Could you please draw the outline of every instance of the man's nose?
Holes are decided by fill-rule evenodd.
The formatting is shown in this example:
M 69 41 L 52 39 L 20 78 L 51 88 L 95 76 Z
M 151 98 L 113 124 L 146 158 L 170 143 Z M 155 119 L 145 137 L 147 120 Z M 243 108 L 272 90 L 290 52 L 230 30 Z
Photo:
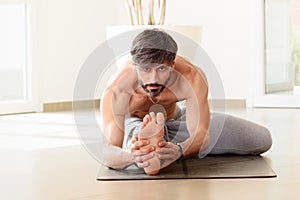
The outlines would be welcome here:
M 150 76 L 150 80 L 149 81 L 153 83 L 156 83 L 158 80 L 158 74 L 156 70 L 152 70 Z

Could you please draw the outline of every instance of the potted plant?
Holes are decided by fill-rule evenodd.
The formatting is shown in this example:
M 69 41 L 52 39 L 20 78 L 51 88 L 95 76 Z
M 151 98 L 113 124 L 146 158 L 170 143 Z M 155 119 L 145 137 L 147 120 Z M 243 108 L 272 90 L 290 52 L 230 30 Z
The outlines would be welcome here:
M 164 25 L 165 21 L 166 7 L 166 0 L 156 0 L 158 1 L 152 0 L 143 1 L 141 0 L 127 0 L 128 11 L 131 25 L 145 25 L 145 21 L 144 17 L 146 13 L 147 17 L 147 25 Z M 148 5 L 143 4 L 148 2 Z
M 176 32 L 183 35 L 199 44 L 201 42 L 202 32 L 202 26 L 196 25 L 165 25 L 166 7 L 166 0 L 126 0 L 129 17 L 131 25 L 126 25 L 108 26 L 106 30 L 107 40 L 122 33 L 135 30 L 141 31 L 145 29 L 156 28 L 161 28 L 168 32 L 172 36 L 174 37 L 173 33 Z M 116 60 L 117 66 L 121 66 L 124 61 L 130 57 L 129 55 L 118 55 L 118 51 L 113 49 L 115 56 L 119 58 Z M 180 49 L 188 48 L 192 51 L 191 47 L 187 47 L 179 42 L 178 44 Z M 176 40 L 176 35 L 174 39 Z
M 180 33 L 188 37 L 198 43 L 202 42 L 201 41 L 202 31 L 202 26 L 196 25 L 165 25 L 165 21 L 167 1 L 165 0 L 127 0 L 126 4 L 130 21 L 130 25 L 114 26 L 107 26 L 107 38 L 110 38 L 124 32 L 136 29 L 140 29 L 155 28 L 155 27 L 173 31 Z

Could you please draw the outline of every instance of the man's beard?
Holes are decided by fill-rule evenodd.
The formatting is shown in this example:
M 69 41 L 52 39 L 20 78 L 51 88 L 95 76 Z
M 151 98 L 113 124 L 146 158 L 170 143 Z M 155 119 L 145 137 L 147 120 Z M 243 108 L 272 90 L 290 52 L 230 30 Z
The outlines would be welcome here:
M 165 88 L 165 86 L 161 84 L 144 84 L 146 85 L 141 84 L 141 86 L 150 98 L 151 97 L 156 97 L 160 95 Z M 146 88 L 150 86 L 153 87 L 158 87 L 158 89 L 148 89 Z
M 150 98 L 151 97 L 158 97 L 163 91 L 168 83 L 170 79 L 170 75 L 167 80 L 166 80 L 164 84 L 154 83 L 146 84 L 142 84 L 144 83 L 140 80 L 138 80 L 139 83 L 144 90 Z M 148 89 L 146 88 L 150 86 L 151 87 L 157 87 L 160 89 Z

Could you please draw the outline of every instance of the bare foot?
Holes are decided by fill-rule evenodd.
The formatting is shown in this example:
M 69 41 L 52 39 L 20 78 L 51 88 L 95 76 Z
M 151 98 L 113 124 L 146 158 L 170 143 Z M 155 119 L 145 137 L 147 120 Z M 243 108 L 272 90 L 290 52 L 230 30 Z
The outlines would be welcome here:
M 150 145 L 154 146 L 156 149 L 158 146 L 158 142 L 162 141 L 164 136 L 164 117 L 163 113 L 157 113 L 157 115 L 156 116 L 154 112 L 150 112 L 150 114 L 148 114 L 143 118 L 143 122 L 141 124 L 141 130 L 139 135 L 139 139 L 146 139 L 150 141 Z M 155 175 L 159 173 L 161 167 L 160 164 L 160 160 L 156 154 L 155 155 L 155 156 L 149 160 L 150 165 L 148 167 L 144 168 L 145 172 L 149 175 Z M 144 147 L 145 149 L 148 145 Z

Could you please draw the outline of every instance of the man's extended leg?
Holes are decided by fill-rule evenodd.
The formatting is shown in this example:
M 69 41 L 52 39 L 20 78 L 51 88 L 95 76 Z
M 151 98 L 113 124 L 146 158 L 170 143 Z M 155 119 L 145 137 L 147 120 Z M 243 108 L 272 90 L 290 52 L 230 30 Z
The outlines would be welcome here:
M 222 154 L 229 153 L 245 155 L 247 154 L 252 155 L 260 154 L 265 152 L 271 148 L 272 144 L 272 140 L 271 135 L 268 129 L 258 124 L 236 117 L 230 115 L 226 115 L 217 113 L 213 113 L 211 116 L 210 131 L 210 135 L 211 145 L 208 149 L 210 154 Z M 224 124 L 221 133 L 218 133 L 217 126 L 224 121 Z
M 210 135 L 210 143 L 207 149 L 199 154 L 200 158 L 208 154 L 224 154 L 229 153 L 245 155 L 247 154 L 254 155 L 263 153 L 270 149 L 272 145 L 272 140 L 271 135 L 268 129 L 258 124 L 239 118 L 229 115 L 217 113 L 212 113 L 211 117 L 209 133 Z M 165 131 L 165 137 L 173 143 L 182 142 L 189 137 L 186 127 L 185 108 L 179 109 L 178 107 L 175 118 L 166 122 Z M 138 133 L 140 128 L 141 119 L 135 117 L 131 117 L 124 120 L 126 121 L 125 136 L 123 146 L 128 144 L 133 134 Z
M 203 157 L 208 154 L 224 154 L 228 153 L 246 155 L 246 154 L 253 155 L 260 154 L 266 152 L 272 145 L 272 140 L 271 135 L 268 129 L 258 124 L 240 118 L 225 114 L 217 113 L 211 113 L 210 127 L 209 132 L 210 138 L 210 142 L 208 148 L 199 154 L 200 157 Z M 184 107 L 178 111 L 177 110 L 175 118 L 166 122 L 168 132 L 172 142 L 174 143 L 181 142 L 189 137 L 188 132 L 186 126 L 185 108 Z

